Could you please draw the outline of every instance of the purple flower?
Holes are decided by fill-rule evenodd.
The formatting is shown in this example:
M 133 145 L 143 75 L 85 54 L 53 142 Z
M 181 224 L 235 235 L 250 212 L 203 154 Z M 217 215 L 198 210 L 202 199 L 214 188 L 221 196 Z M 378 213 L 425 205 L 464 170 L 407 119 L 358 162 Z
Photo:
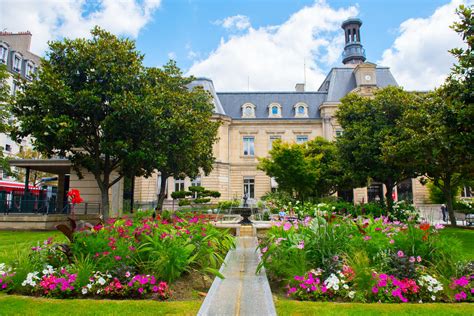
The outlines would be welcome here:
M 372 286 L 372 293 L 376 294 L 377 292 L 378 294 L 378 289 L 375 285 L 373 288 Z
M 142 293 L 143 295 L 144 289 L 140 287 L 138 290 L 138 291 L 141 295 Z

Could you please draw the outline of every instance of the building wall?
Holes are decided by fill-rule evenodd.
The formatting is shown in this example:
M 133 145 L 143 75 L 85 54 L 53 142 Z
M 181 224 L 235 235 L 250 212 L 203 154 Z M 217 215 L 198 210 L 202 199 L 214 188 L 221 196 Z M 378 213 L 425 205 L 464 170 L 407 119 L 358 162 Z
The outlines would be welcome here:
M 83 203 L 89 203 L 94 204 L 98 203 L 101 204 L 101 193 L 93 174 L 88 171 L 84 169 L 81 170 L 83 178 L 81 180 L 76 172 L 71 172 L 70 177 L 70 189 L 78 189 L 84 201 Z M 119 215 L 123 209 L 123 185 L 124 181 L 122 179 L 109 189 L 109 198 L 110 210 L 109 217 L 115 217 Z M 116 172 L 111 175 L 111 182 L 119 175 Z

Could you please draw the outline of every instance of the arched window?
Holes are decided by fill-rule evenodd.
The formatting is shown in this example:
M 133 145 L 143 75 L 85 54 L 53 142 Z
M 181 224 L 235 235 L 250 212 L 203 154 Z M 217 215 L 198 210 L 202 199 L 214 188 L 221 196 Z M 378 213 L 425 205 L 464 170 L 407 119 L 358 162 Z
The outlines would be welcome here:
M 295 107 L 295 117 L 308 117 L 308 106 L 306 103 L 300 102 L 296 104 L 295 103 L 294 109 Z
M 242 117 L 245 118 L 255 118 L 255 105 L 254 105 L 251 103 L 246 103 L 242 105 Z
M 281 105 L 277 103 L 271 103 L 269 106 L 269 117 L 277 118 L 281 118 Z

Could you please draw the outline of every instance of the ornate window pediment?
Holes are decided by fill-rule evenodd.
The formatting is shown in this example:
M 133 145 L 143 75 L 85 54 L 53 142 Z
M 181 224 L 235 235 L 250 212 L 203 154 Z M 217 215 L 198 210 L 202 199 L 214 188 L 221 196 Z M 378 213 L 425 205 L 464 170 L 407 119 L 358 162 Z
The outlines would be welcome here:
M 242 105 L 242 118 L 255 118 L 255 108 L 256 108 L 254 104 L 250 103 L 246 103 Z
M 298 103 L 294 105 L 295 113 L 295 117 L 298 118 L 303 118 L 308 117 L 308 106 L 306 103 L 302 102 L 298 102 Z
M 282 116 L 281 111 L 282 113 L 282 108 L 280 104 L 278 103 L 272 103 L 268 106 L 269 112 L 269 117 L 272 118 L 281 118 Z

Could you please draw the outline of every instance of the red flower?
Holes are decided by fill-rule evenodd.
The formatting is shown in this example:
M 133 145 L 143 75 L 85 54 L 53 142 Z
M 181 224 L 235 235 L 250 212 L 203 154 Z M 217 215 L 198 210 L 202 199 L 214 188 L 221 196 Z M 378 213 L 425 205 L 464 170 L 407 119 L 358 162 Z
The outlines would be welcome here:
M 427 222 L 423 222 L 425 223 L 421 223 L 419 227 L 421 230 L 426 231 L 430 228 L 430 224 Z
M 67 197 L 69 197 L 71 201 L 72 204 L 78 204 L 83 202 L 83 200 L 80 195 L 80 191 L 76 189 L 72 189 L 67 193 Z

